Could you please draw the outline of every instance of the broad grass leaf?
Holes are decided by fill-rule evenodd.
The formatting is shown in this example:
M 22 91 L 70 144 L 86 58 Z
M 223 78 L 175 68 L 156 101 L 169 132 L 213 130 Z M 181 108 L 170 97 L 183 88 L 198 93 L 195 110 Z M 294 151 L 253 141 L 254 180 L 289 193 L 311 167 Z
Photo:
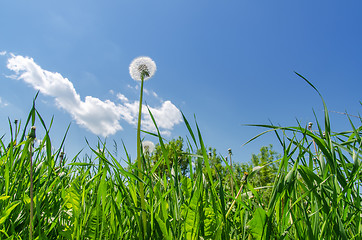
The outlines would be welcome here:
M 198 188 L 197 189 L 192 197 L 189 205 L 187 206 L 186 211 L 186 217 L 185 225 L 186 239 L 197 239 L 200 220 L 200 216 L 198 213 L 198 206 L 200 202 L 201 190 L 203 189 Z
M 204 207 L 204 211 L 205 217 L 204 221 L 205 227 L 205 239 L 218 239 L 216 236 L 218 232 L 217 231 L 218 227 L 218 223 L 214 209 L 210 206 L 206 207 Z
M 253 214 L 253 218 L 248 222 L 249 229 L 251 234 L 253 238 L 257 240 L 266 239 L 266 231 L 267 215 L 265 210 L 261 208 L 257 208 L 254 212 Z
M 157 215 L 155 215 L 155 218 L 163 234 L 164 238 L 165 239 L 170 240 L 172 239 L 169 234 L 168 232 L 166 223 L 160 219 L 161 218 Z
M 72 188 L 69 188 L 65 198 L 66 206 L 73 211 L 73 216 L 78 217 L 81 206 L 81 196 L 80 194 L 81 190 L 79 186 L 79 183 L 75 182 L 74 182 L 71 187 Z

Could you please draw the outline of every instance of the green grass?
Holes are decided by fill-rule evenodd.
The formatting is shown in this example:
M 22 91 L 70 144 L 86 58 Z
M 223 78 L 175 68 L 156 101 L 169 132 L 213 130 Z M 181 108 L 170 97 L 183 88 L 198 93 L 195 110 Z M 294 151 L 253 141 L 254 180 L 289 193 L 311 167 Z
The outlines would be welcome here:
M 190 176 L 183 176 L 177 162 L 169 164 L 169 153 L 165 145 L 165 140 L 158 134 L 159 143 L 163 151 L 163 158 L 159 161 L 166 161 L 169 171 L 162 175 L 157 174 L 157 164 L 151 164 L 148 158 L 141 154 L 142 165 L 141 170 L 127 154 L 120 159 L 110 152 L 105 143 L 99 141 L 95 147 L 89 146 L 95 157 L 90 159 L 87 155 L 79 162 L 79 156 L 61 161 L 61 152 L 67 133 L 58 149 L 53 151 L 50 137 L 51 121 L 48 127 L 34 106 L 24 126 L 19 123 L 15 126 L 9 121 L 11 140 L 6 143 L 0 140 L 0 239 L 28 239 L 30 230 L 30 155 L 33 162 L 34 207 L 33 228 L 33 239 L 140 239 L 140 235 L 145 239 L 361 239 L 362 234 L 361 209 L 361 134 L 362 126 L 356 126 L 347 118 L 350 130 L 337 133 L 332 131 L 326 106 L 323 125 L 316 119 L 316 129 L 308 130 L 307 126 L 279 127 L 271 125 L 259 125 L 258 127 L 267 128 L 267 132 L 274 132 L 283 149 L 282 157 L 277 160 L 279 168 L 268 205 L 263 203 L 262 188 L 254 189 L 250 182 L 241 182 L 234 178 L 234 193 L 228 188 L 229 183 L 213 179 L 204 141 L 197 123 L 191 125 L 184 116 L 185 126 L 189 134 L 188 149 L 182 154 L 188 157 L 192 170 Z M 28 145 L 32 143 L 26 137 L 30 127 L 37 124 L 44 128 L 45 136 L 39 146 L 35 146 L 30 154 Z M 141 207 L 140 182 L 144 189 L 144 207 Z M 142 218 L 142 214 L 147 219 L 145 227 Z M 201 149 L 202 154 L 196 155 L 196 149 Z M 249 179 L 255 177 L 254 173 L 249 173 Z

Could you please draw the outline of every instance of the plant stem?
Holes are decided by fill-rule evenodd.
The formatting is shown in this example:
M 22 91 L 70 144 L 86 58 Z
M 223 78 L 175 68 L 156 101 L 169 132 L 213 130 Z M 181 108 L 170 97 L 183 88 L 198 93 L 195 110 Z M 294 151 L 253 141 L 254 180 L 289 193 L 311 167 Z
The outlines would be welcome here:
M 137 154 L 138 172 L 138 176 L 140 180 L 141 178 L 141 182 L 139 182 L 140 197 L 141 207 L 141 217 L 143 225 L 143 237 L 145 237 L 146 229 L 146 216 L 145 209 L 144 190 L 144 186 L 142 181 L 143 177 L 143 175 L 141 171 L 143 171 L 143 169 L 141 159 L 141 149 L 140 130 L 141 126 L 142 106 L 143 92 L 144 78 L 144 74 L 141 74 L 141 88 L 140 92 L 139 111 L 138 119 L 137 134 Z
M 244 184 L 242 184 L 240 188 L 238 193 L 237 194 L 237 195 L 233 201 L 225 217 L 227 219 L 229 214 L 230 214 L 231 211 L 236 202 L 237 197 L 238 198 L 242 191 Z
M 34 207 L 33 194 L 33 176 L 32 171 L 33 173 L 32 158 L 32 142 L 30 142 L 29 150 L 30 158 L 30 218 L 29 235 L 29 239 L 32 240 L 32 235 L 33 225 L 32 220 L 33 222 L 33 211 Z
M 24 145 L 27 147 L 23 150 L 29 150 L 30 168 L 30 212 L 29 231 L 29 239 L 32 240 L 33 230 L 33 213 L 34 209 L 33 192 L 33 175 L 32 156 L 32 149 L 34 141 L 36 137 L 36 132 L 35 134 L 36 128 L 35 126 L 32 126 L 30 132 L 28 136 L 28 140 L 27 140 L 29 145 Z
M 231 157 L 232 153 L 231 154 L 231 149 L 229 149 L 230 166 L 231 171 L 230 174 L 230 176 L 231 180 L 230 178 L 231 191 L 231 195 L 234 196 L 233 185 L 234 185 L 233 182 L 233 165 Z

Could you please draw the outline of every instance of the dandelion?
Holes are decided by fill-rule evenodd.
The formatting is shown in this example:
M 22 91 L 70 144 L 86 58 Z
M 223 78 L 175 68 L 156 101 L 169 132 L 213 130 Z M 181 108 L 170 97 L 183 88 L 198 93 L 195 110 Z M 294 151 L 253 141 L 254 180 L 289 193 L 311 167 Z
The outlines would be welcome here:
M 129 67 L 130 74 L 133 79 L 141 82 L 140 94 L 139 109 L 138 115 L 137 134 L 137 157 L 138 177 L 142 180 L 143 176 L 142 172 L 143 168 L 141 160 L 141 142 L 140 133 L 141 125 L 143 94 L 143 89 L 144 81 L 148 79 L 153 76 L 156 70 L 156 64 L 151 58 L 147 57 L 138 57 L 132 61 Z M 141 209 L 145 209 L 144 189 L 143 182 L 139 182 L 140 199 L 141 205 Z M 141 217 L 143 224 L 143 232 L 144 230 L 143 236 L 146 236 L 147 226 L 146 214 L 145 211 L 142 211 Z
M 146 80 L 150 78 L 155 74 L 156 70 L 156 65 L 154 61 L 149 57 L 139 57 L 134 59 L 131 63 L 129 67 L 129 71 L 131 76 L 133 80 L 141 81 L 143 76 L 144 79 L 142 80 Z
M 146 154 L 150 154 L 154 151 L 155 147 L 154 143 L 150 141 L 144 141 L 143 143 L 142 141 L 143 152 Z
M 255 166 L 252 170 L 252 172 L 255 172 L 260 170 L 261 169 L 263 168 L 260 166 Z

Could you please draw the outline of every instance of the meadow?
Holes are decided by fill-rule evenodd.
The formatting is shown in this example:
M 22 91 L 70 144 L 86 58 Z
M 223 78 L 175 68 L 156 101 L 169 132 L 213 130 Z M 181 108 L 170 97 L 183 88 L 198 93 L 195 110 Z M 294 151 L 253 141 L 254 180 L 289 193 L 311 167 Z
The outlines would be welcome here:
M 88 144 L 95 157 L 77 155 L 66 159 L 62 150 L 67 131 L 58 150 L 52 150 L 51 131 L 52 119 L 48 126 L 35 107 L 35 100 L 27 121 L 14 123 L 9 120 L 10 142 L 5 142 L 0 138 L 0 239 L 347 239 L 362 239 L 361 186 L 361 135 L 362 125 L 356 127 L 346 114 L 346 131 L 336 133 L 331 129 L 327 106 L 321 97 L 325 115 L 323 120 L 315 119 L 314 125 L 283 127 L 271 125 L 254 125 L 265 131 L 249 141 L 262 137 L 266 133 L 273 132 L 277 143 L 282 146 L 283 151 L 280 157 L 274 161 L 278 167 L 275 180 L 269 188 L 254 187 L 252 179 L 258 177 L 257 172 L 266 167 L 269 163 L 238 176 L 226 160 L 222 164 L 228 170 L 230 178 L 216 177 L 197 123 L 191 123 L 184 117 L 185 128 L 188 133 L 186 150 L 182 152 L 171 151 L 159 132 L 155 133 L 162 155 L 157 162 L 151 162 L 148 153 L 142 152 L 142 139 L 138 138 L 138 159 L 130 159 L 125 148 L 126 156 L 116 156 L 103 141 Z M 40 143 L 34 144 L 37 130 L 31 127 L 37 124 L 43 127 L 46 134 Z M 185 158 L 189 161 L 188 174 L 183 173 L 179 164 L 179 158 Z M 270 195 L 266 203 L 264 194 L 267 188 Z M 313 88 L 319 93 L 309 81 L 300 76 Z M 158 171 L 159 166 L 165 166 L 165 171 Z M 230 188 L 230 179 L 235 186 Z

